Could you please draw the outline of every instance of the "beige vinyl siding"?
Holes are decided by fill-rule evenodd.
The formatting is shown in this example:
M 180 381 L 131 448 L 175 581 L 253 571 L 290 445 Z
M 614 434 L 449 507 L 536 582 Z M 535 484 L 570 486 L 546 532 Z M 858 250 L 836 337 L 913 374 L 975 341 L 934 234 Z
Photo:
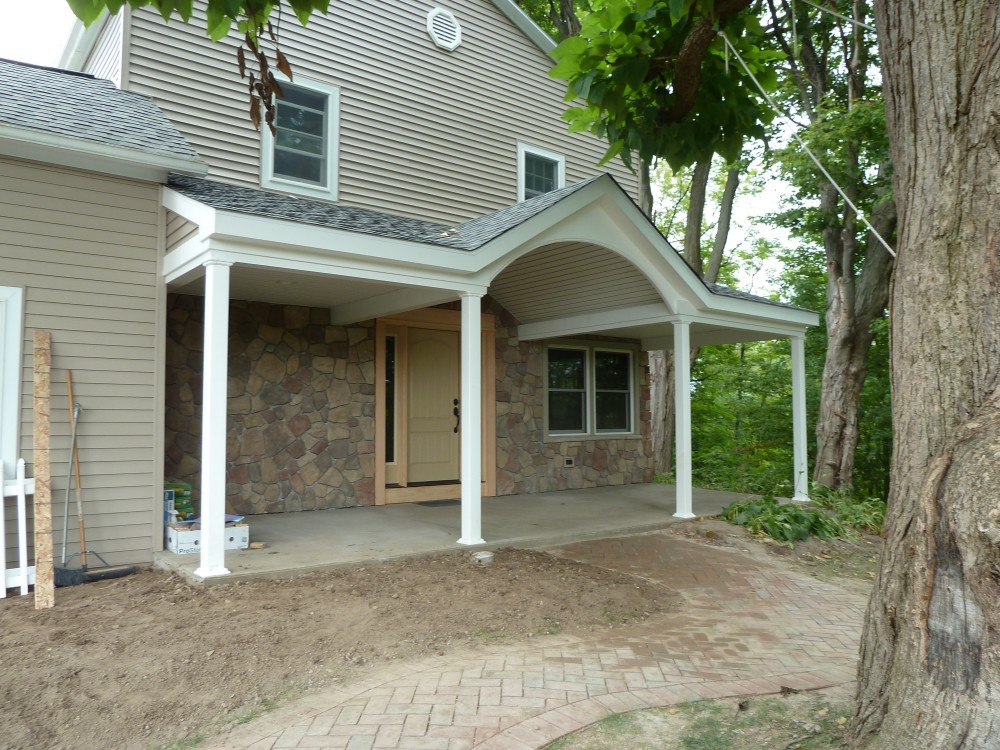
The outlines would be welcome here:
M 340 87 L 339 203 L 443 221 L 465 220 L 516 202 L 518 141 L 565 155 L 567 184 L 610 170 L 634 198 L 637 194 L 637 179 L 618 160 L 604 167 L 596 166 L 607 145 L 588 134 L 568 134 L 562 120 L 564 84 L 547 77 L 551 61 L 488 0 L 458 0 L 448 4 L 462 26 L 463 44 L 452 54 L 436 48 L 426 32 L 426 13 L 433 6 L 411 0 L 378 4 L 349 0 L 331 3 L 329 16 L 315 17 L 306 28 L 287 18 L 281 29 L 282 47 L 297 75 Z M 246 89 L 236 70 L 234 34 L 215 46 L 203 38 L 201 12 L 190 25 L 164 23 L 154 12 L 136 10 L 131 17 L 130 88 L 153 97 L 211 167 L 210 177 L 256 187 L 260 184 L 259 136 L 248 122 Z
M 111 80 L 120 88 L 122 83 L 123 35 L 123 14 L 119 13 L 109 18 L 95 46 L 82 70 L 93 75 L 98 78 Z
M 623 299 L 630 305 L 656 304 L 663 300 L 649 281 L 637 268 L 617 254 L 602 247 L 580 243 L 561 243 L 537 250 L 515 261 L 496 278 L 490 288 L 490 294 L 517 318 L 521 321 L 560 317 L 620 307 Z
M 0 274 L 4 284 L 24 287 L 24 318 L 20 402 L 20 455 L 32 463 L 33 334 L 36 327 L 52 331 L 51 467 L 57 547 L 61 548 L 62 504 L 65 495 L 70 435 L 65 370 L 73 370 L 74 397 L 83 407 L 78 440 L 89 547 L 113 563 L 149 562 L 159 526 L 156 517 L 162 479 L 162 440 L 160 436 L 160 337 L 162 306 L 157 288 L 160 217 L 158 185 L 4 158 L 0 162 Z M 71 495 L 70 553 L 77 551 L 75 505 Z
M 188 221 L 181 216 L 169 210 L 166 213 L 166 241 L 165 246 L 168 251 L 181 244 L 188 239 L 196 234 L 198 228 L 196 225 Z

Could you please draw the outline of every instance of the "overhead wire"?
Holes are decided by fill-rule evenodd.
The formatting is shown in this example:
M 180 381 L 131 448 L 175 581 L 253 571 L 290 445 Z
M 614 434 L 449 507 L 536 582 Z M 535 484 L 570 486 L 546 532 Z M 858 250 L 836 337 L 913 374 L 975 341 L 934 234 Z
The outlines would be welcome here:
M 823 165 L 815 154 L 798 134 L 792 130 L 792 136 L 807 154 L 823 175 L 837 191 L 854 213 L 893 258 L 897 257 L 896 253 L 889 244 L 873 226 Z M 727 48 L 756 86 L 770 107 L 778 114 L 786 119 L 790 119 L 789 115 L 777 104 L 764 88 L 735 47 L 724 32 L 720 30 L 719 34 L 723 39 Z

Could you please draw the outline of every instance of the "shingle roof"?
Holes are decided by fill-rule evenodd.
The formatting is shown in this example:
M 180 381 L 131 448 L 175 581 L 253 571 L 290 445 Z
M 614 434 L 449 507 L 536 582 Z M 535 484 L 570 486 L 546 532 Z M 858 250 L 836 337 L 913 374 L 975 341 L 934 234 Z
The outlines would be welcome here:
M 180 193 L 216 209 L 281 219 L 342 230 L 470 251 L 478 248 L 592 182 L 595 178 L 519 203 L 496 212 L 464 222 L 451 225 L 393 215 L 368 209 L 343 206 L 329 202 L 273 193 L 257 189 L 226 184 L 204 179 L 171 174 L 167 185 Z
M 179 193 L 219 210 L 255 215 L 342 230 L 467 251 L 474 251 L 601 178 L 597 176 L 516 204 L 487 215 L 451 225 L 398 216 L 368 209 L 343 206 L 328 202 L 285 195 L 193 177 L 171 174 L 167 185 Z M 804 309 L 716 284 L 705 282 L 705 286 L 712 294 L 787 308 Z
M 137 151 L 200 162 L 199 157 L 153 102 L 146 96 L 117 89 L 110 81 L 97 79 L 90 75 L 36 66 L 0 59 L 0 124 L 35 130 Z

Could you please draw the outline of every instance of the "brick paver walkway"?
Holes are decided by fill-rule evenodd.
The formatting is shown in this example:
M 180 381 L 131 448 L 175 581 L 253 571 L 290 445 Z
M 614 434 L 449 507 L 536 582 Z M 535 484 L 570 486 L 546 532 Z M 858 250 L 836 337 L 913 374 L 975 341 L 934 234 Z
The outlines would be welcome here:
M 781 687 L 811 689 L 853 681 L 864 605 L 863 597 L 811 578 L 754 561 L 739 553 L 683 541 L 663 532 L 637 536 L 584 542 L 550 550 L 556 554 L 642 576 L 666 585 L 681 595 L 686 606 L 652 623 L 631 628 L 628 634 L 589 639 L 555 638 L 423 660 L 381 669 L 364 683 L 304 698 L 229 733 L 212 747 L 221 750 L 269 750 L 281 748 L 472 750 L 531 750 L 613 713 L 707 698 L 780 692 Z

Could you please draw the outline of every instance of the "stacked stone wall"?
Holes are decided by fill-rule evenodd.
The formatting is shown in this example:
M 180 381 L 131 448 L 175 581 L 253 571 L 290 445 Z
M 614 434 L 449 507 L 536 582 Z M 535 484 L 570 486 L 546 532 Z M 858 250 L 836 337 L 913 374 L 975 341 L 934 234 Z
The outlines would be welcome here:
M 653 475 L 650 434 L 648 361 L 645 352 L 639 352 L 639 431 L 636 437 L 569 440 L 546 440 L 544 428 L 545 389 L 544 366 L 544 342 L 518 340 L 516 324 L 506 312 L 498 310 L 498 324 L 496 333 L 497 385 L 497 495 L 508 495 L 602 486 L 650 482 Z M 567 457 L 573 459 L 573 467 L 565 466 Z
M 227 442 L 227 511 L 246 514 L 321 509 L 374 504 L 375 463 L 375 385 L 374 324 L 370 322 L 347 327 L 330 325 L 327 309 L 235 301 L 230 304 Z M 168 303 L 167 343 L 165 476 L 200 485 L 201 383 L 203 352 L 203 299 L 198 297 L 171 294 Z

